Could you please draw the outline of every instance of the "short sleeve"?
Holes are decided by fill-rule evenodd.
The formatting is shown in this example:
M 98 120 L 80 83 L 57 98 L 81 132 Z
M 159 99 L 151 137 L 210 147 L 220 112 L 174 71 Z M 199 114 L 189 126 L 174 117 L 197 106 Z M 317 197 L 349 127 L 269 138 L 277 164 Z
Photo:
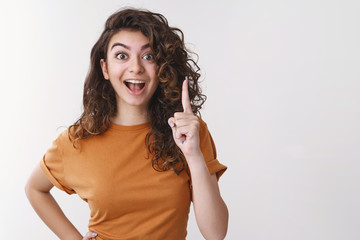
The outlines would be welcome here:
M 207 125 L 201 118 L 200 120 L 200 128 L 199 132 L 200 142 L 200 148 L 203 154 L 205 162 L 210 173 L 211 174 L 217 173 L 216 174 L 218 181 L 222 174 L 226 171 L 227 167 L 219 162 L 217 158 L 217 156 L 215 144 L 213 139 L 207 127 Z
M 63 141 L 65 137 L 65 132 L 61 133 L 57 139 L 53 141 L 52 145 L 46 152 L 43 157 L 43 158 L 40 163 L 40 166 L 45 175 L 46 175 L 52 184 L 61 190 L 67 192 L 65 193 L 71 194 L 75 193 L 75 191 L 69 187 L 67 186 L 64 175 L 64 165 L 61 150 L 61 141 Z

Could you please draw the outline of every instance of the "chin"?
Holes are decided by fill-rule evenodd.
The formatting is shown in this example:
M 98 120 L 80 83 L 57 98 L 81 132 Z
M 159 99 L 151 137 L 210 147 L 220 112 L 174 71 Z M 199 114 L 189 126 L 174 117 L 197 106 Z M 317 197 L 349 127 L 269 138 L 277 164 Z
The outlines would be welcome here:
M 138 107 L 147 107 L 148 103 L 145 101 L 135 101 L 137 100 L 130 101 L 132 100 L 128 101 L 127 100 L 126 104 L 131 106 Z

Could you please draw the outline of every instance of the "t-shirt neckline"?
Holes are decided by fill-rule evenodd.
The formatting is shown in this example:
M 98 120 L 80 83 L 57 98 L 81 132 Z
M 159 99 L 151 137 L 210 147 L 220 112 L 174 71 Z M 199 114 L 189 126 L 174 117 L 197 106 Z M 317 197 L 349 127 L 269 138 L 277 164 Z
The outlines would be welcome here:
M 151 128 L 151 126 L 150 121 L 143 123 L 134 125 L 130 125 L 126 126 L 127 125 L 122 125 L 116 124 L 112 122 L 110 124 L 110 128 L 108 129 L 111 129 L 119 131 L 133 131 L 146 129 Z

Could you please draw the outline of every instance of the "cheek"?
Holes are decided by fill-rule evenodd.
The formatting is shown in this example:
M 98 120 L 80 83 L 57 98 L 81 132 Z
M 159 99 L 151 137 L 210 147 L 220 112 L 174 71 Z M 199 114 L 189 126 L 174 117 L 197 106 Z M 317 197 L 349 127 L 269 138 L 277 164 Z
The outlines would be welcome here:
M 157 79 L 154 84 L 154 87 L 153 92 L 155 92 L 158 87 L 159 83 L 159 82 Z
M 156 78 L 157 77 L 156 72 L 156 68 L 158 67 L 154 64 L 155 65 L 151 65 L 147 66 L 147 69 L 146 69 L 149 74 L 152 78 Z
M 121 75 L 124 71 L 124 67 L 118 64 L 109 64 L 108 67 L 108 72 L 110 76 L 114 76 L 114 75 L 116 76 Z
M 151 96 L 153 96 L 157 89 L 159 85 L 159 81 L 157 79 L 153 79 L 155 80 L 151 82 L 153 83 L 150 83 L 149 94 L 150 92 Z

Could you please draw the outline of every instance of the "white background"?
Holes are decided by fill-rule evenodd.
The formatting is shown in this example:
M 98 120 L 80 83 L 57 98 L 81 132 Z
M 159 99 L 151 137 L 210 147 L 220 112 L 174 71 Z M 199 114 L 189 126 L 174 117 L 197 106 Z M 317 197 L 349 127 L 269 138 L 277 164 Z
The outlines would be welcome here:
M 360 239 L 360 72 L 360 2 L 356 0 L 282 0 L 196 1 L 192 0 L 172 1 L 91 1 L 17 0 L 0 2 L 0 92 L 1 116 L 0 239 L 56 239 L 35 213 L 24 195 L 24 185 L 34 166 L 38 163 L 51 143 L 62 130 L 77 119 L 81 112 L 83 82 L 88 69 L 90 50 L 102 31 L 105 20 L 111 13 L 124 6 L 142 7 L 165 14 L 171 26 L 181 27 L 190 48 L 199 54 L 204 93 L 209 97 L 202 114 L 216 142 L 219 160 L 229 168 L 219 182 L 222 195 L 230 211 L 230 219 L 227 239 L 260 240 L 264 239 L 277 240 Z M 83 234 L 87 231 L 89 212 L 87 205 L 78 196 L 68 196 L 55 188 L 53 193 L 67 215 Z M 188 229 L 188 239 L 202 239 L 191 213 Z

